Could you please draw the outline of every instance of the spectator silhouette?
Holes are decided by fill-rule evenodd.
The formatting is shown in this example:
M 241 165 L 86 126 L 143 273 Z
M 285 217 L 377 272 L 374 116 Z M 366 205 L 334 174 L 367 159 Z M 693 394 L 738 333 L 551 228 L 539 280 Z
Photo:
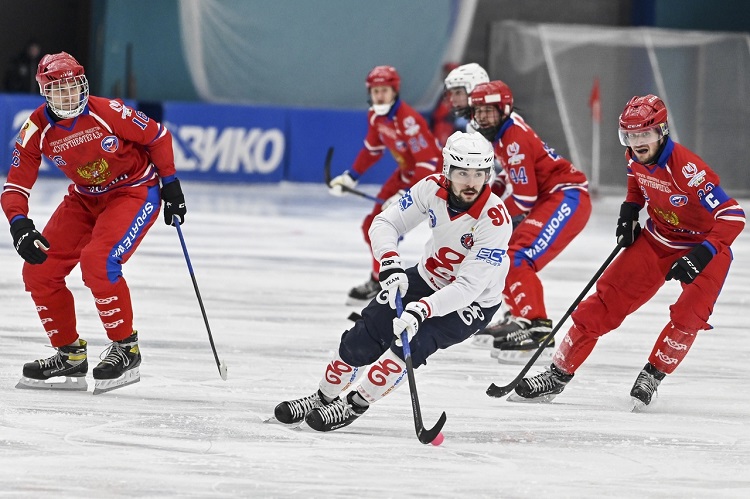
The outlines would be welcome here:
M 38 64 L 42 56 L 41 48 L 38 42 L 32 39 L 26 45 L 22 52 L 17 55 L 10 63 L 6 71 L 4 83 L 5 92 L 28 93 L 39 94 L 39 88 L 35 78 Z

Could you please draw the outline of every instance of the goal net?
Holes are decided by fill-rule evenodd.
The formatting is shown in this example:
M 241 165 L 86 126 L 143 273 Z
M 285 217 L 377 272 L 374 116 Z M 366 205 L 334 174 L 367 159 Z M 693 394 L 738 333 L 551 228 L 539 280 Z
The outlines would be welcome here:
M 545 141 L 587 174 L 594 190 L 621 192 L 626 182 L 624 152 L 617 136 L 618 117 L 628 100 L 635 95 L 655 94 L 662 98 L 668 107 L 671 137 L 696 152 L 719 174 L 730 195 L 737 196 L 750 194 L 750 168 L 747 163 L 750 152 L 750 35 L 738 33 L 684 31 L 652 28 L 618 28 L 582 25 L 536 24 L 505 21 L 491 25 L 488 72 L 492 78 L 504 80 L 513 90 L 517 110 Z M 598 123 L 592 113 L 592 92 L 598 80 L 601 119 Z

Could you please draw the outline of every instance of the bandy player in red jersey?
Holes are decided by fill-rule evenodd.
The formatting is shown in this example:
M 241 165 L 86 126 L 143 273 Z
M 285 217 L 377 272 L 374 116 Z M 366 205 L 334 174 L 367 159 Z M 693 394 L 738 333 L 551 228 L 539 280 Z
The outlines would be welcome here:
M 87 344 L 78 334 L 73 296 L 64 280 L 78 263 L 85 285 L 91 290 L 103 327 L 112 343 L 103 359 L 93 370 L 96 394 L 139 381 L 139 366 L 141 359 L 128 286 L 122 274 L 122 266 L 132 255 L 158 216 L 161 198 L 165 201 L 164 216 L 169 225 L 176 216 L 181 223 L 186 213 L 185 201 L 175 170 L 171 135 L 167 129 L 144 114 L 125 106 L 122 101 L 90 96 L 84 69 L 70 54 L 62 53 L 44 55 L 39 64 L 36 79 L 47 102 L 34 111 L 23 125 L 17 138 L 8 175 L 0 200 L 8 221 L 15 249 L 25 261 L 22 272 L 26 290 L 30 293 L 51 345 L 57 350 L 54 356 L 25 364 L 18 388 L 60 388 L 86 390 Z M 30 195 L 43 157 L 47 158 L 72 181 L 67 193 L 40 234 L 28 216 Z
M 483 344 L 482 337 L 492 336 L 492 356 L 502 363 L 525 363 L 552 331 L 552 321 L 548 318 L 543 295 L 543 285 L 537 274 L 564 250 L 568 245 L 584 228 L 591 214 L 591 204 L 586 176 L 541 140 L 535 132 L 514 110 L 514 99 L 511 89 L 501 80 L 478 84 L 470 94 L 470 104 L 478 132 L 494 145 L 495 153 L 512 186 L 512 192 L 504 201 L 515 223 L 509 249 L 510 268 L 503 294 L 513 316 L 512 323 L 495 328 L 494 324 L 475 337 L 475 343 Z M 553 339 L 548 350 L 550 358 L 555 346 Z
M 560 393 L 592 351 L 599 337 L 617 328 L 628 315 L 650 300 L 667 280 L 679 280 L 682 291 L 677 301 L 670 306 L 670 320 L 659 334 L 645 366 L 638 375 L 630 393 L 636 411 L 650 404 L 660 382 L 684 360 L 698 332 L 712 328 L 708 321 L 726 278 L 733 257 L 730 246 L 745 226 L 745 215 L 741 206 L 722 189 L 719 177 L 701 158 L 669 137 L 667 110 L 662 100 L 654 95 L 632 97 L 619 117 L 619 139 L 626 148 L 628 184 L 626 198 L 621 208 L 616 231 L 617 243 L 626 248 L 603 273 L 596 286 L 596 292 L 581 303 L 572 315 L 574 324 L 560 344 L 547 371 L 522 381 L 516 388 L 515 398 L 549 401 Z M 646 205 L 648 217 L 644 231 L 639 224 L 639 212 Z
M 353 164 L 351 169 L 332 179 L 329 186 L 332 194 L 343 195 L 342 185 L 353 189 L 362 175 L 381 158 L 386 149 L 390 151 L 399 166 L 381 187 L 377 197 L 386 201 L 381 205 L 376 203 L 371 213 L 363 220 L 362 229 L 368 248 L 371 244 L 368 232 L 374 218 L 402 195 L 404 191 L 426 176 L 440 172 L 442 167 L 441 150 L 426 121 L 418 112 L 399 98 L 400 77 L 396 69 L 390 66 L 376 66 L 367 74 L 366 81 L 371 107 L 368 112 L 368 129 L 364 144 Z M 379 261 L 373 257 L 371 275 L 365 283 L 350 290 L 347 305 L 364 305 L 381 290 L 377 277 L 379 273 Z

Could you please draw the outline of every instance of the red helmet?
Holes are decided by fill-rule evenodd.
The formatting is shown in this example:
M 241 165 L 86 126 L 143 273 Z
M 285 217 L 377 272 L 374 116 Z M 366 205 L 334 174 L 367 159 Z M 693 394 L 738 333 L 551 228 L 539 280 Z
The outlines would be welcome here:
M 375 66 L 368 74 L 366 80 L 366 86 L 368 90 L 375 86 L 391 86 L 397 94 L 400 89 L 400 76 L 394 67 L 390 66 Z
M 85 75 L 83 66 L 72 56 L 64 51 L 56 54 L 46 54 L 39 63 L 36 75 L 36 80 L 39 84 L 40 92 L 46 99 L 49 107 L 55 115 L 63 119 L 73 118 L 81 114 L 88 101 L 89 93 L 89 86 Z
M 485 83 L 481 83 L 477 85 L 471 93 L 469 99 L 469 103 L 472 108 L 484 105 L 493 105 L 498 108 L 502 116 L 508 116 L 512 110 L 514 102 L 512 92 L 508 86 L 503 82 L 499 80 L 496 80 Z
M 667 109 L 663 101 L 656 95 L 650 94 L 642 97 L 635 96 L 628 102 L 619 118 L 619 134 L 622 145 L 629 146 L 636 146 L 654 142 L 669 134 Z
M 39 63 L 36 75 L 36 79 L 41 90 L 46 83 L 84 74 L 84 69 L 73 56 L 65 52 L 55 54 L 48 54 L 43 57 Z

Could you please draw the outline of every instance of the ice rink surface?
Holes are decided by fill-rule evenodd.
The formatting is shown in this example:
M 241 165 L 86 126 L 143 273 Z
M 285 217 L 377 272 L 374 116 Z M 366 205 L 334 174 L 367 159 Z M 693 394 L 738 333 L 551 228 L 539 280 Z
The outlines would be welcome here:
M 630 389 L 668 317 L 668 307 L 680 289 L 673 280 L 617 330 L 605 336 L 565 391 L 550 404 L 518 404 L 484 395 L 489 383 L 510 383 L 522 366 L 501 365 L 468 342 L 439 352 L 415 372 L 425 424 L 431 427 L 443 410 L 448 415 L 443 446 L 421 445 L 415 436 L 408 389 L 404 387 L 380 401 L 351 426 L 328 434 L 264 423 L 278 402 L 312 393 L 348 322 L 347 291 L 367 278 L 370 260 L 359 227 L 371 203 L 353 196 L 333 198 L 322 185 L 207 185 L 184 183 L 189 209 L 183 231 L 220 358 L 228 365 L 228 381 L 220 379 L 176 231 L 159 220 L 124 270 L 132 293 L 143 358 L 140 383 L 93 397 L 91 371 L 88 392 L 15 390 L 24 362 L 53 355 L 20 276 L 22 261 L 12 248 L 9 234 L 0 236 L 0 300 L 2 304 L 0 382 L 0 497 L 31 497 L 51 494 L 57 497 L 426 497 L 659 497 L 750 497 L 750 339 L 750 228 L 734 244 L 735 261 L 710 322 L 716 329 L 700 332 L 686 360 L 660 387 L 658 400 L 645 413 L 630 413 Z M 541 272 L 550 319 L 560 318 L 615 246 L 614 229 L 622 196 L 595 198 L 593 215 L 584 231 L 561 256 Z M 67 281 L 75 296 L 80 336 L 88 341 L 91 367 L 108 344 L 89 293 L 76 269 Z M 31 217 L 42 227 L 66 190 L 64 182 L 40 180 L 32 193 Z M 402 255 L 409 265 L 415 263 L 429 231 L 422 225 L 403 240 Z M 750 213 L 750 200 L 741 201 Z

